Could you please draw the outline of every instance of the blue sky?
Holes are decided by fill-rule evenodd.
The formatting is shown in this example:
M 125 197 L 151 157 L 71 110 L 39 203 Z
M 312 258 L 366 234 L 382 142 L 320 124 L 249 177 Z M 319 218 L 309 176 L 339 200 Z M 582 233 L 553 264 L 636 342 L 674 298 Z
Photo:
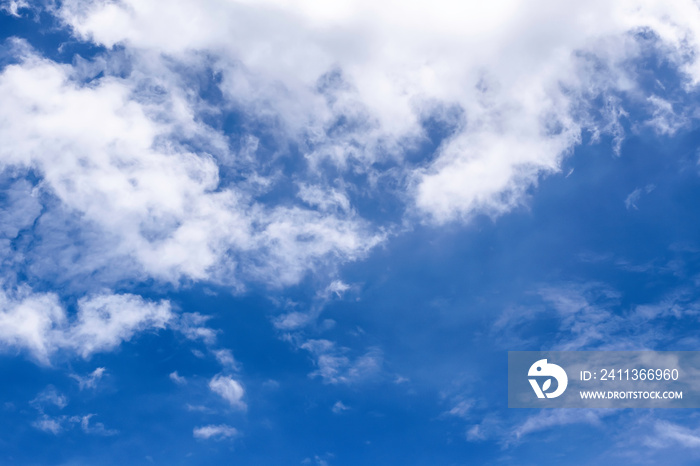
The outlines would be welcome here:
M 71 0 L 50 2 L 0 1 L 0 308 L 0 463 L 21 465 L 222 464 L 279 465 L 434 464 L 697 464 L 700 453 L 700 419 L 696 410 L 536 410 L 507 408 L 507 352 L 517 350 L 699 350 L 700 190 L 698 104 L 700 73 L 700 10 L 693 1 L 539 2 L 500 2 L 480 7 L 447 0 L 413 3 L 180 0 L 175 2 Z

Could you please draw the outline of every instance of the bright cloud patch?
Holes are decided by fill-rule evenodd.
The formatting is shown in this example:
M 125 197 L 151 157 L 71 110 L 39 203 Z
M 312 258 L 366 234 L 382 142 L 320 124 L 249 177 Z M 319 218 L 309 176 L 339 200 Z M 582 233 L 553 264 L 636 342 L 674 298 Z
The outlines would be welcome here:
M 635 105 L 647 113 L 640 123 L 671 135 L 686 123 L 688 110 L 641 88 L 632 63 L 643 54 L 661 49 L 689 87 L 699 79 L 697 9 L 690 0 L 672 3 L 648 1 L 588 2 L 572 6 L 544 0 L 536 4 L 511 2 L 474 6 L 445 0 L 430 5 L 358 1 L 328 8 L 321 3 L 180 1 L 161 9 L 154 1 L 113 2 L 70 0 L 50 9 L 80 38 L 111 48 L 92 61 L 77 58 L 72 66 L 47 60 L 18 38 L 6 45 L 13 62 L 0 72 L 0 168 L 14 175 L 31 172 L 41 180 L 34 186 L 18 180 L 12 189 L 32 194 L 16 200 L 27 205 L 2 227 L 16 233 L 25 228 L 35 240 L 31 251 L 11 242 L 3 252 L 28 278 L 67 282 L 82 292 L 131 280 L 153 279 L 171 283 L 209 281 L 241 290 L 255 282 L 277 287 L 296 284 L 310 272 L 331 272 L 337 264 L 361 258 L 388 237 L 386 231 L 359 214 L 358 199 L 380 199 L 388 188 L 410 218 L 438 222 L 469 218 L 476 213 L 500 214 L 518 205 L 542 174 L 558 172 L 562 158 L 581 142 L 584 131 L 594 139 L 610 138 L 617 151 L 625 134 L 620 120 L 630 117 L 622 105 Z M 115 346 L 152 317 L 121 314 L 104 321 L 85 303 L 83 333 L 76 334 L 82 356 Z M 53 297 L 37 295 L 31 324 L 15 325 L 5 340 L 31 348 L 43 360 L 52 350 L 42 336 L 64 319 Z M 298 150 L 298 158 L 284 152 L 262 156 L 261 133 L 247 129 L 250 122 L 274 132 L 274 140 Z M 236 137 L 206 121 L 229 112 L 238 112 L 245 123 Z M 408 157 L 430 138 L 431 124 L 446 132 L 432 153 L 417 163 Z M 192 84 L 193 76 L 213 75 L 219 102 L 210 102 Z M 344 357 L 323 355 L 318 374 L 329 373 Z M 303 314 L 291 314 L 277 326 L 296 329 Z M 10 2 L 4 6 L 14 15 L 25 3 Z M 284 173 L 284 156 L 294 165 L 291 173 Z
M 179 1 L 162 10 L 152 1 L 99 2 L 75 0 L 66 2 L 58 12 L 79 37 L 111 47 L 119 43 L 138 53 L 164 53 L 191 62 L 191 54 L 203 50 L 215 57 L 215 69 L 222 74 L 221 90 L 227 99 L 253 115 L 278 118 L 289 138 L 304 141 L 308 161 L 332 160 L 339 165 L 371 170 L 374 162 L 399 157 L 427 137 L 424 121 L 432 118 L 453 127 L 453 134 L 441 144 L 432 163 L 407 169 L 408 189 L 419 212 L 438 222 L 469 216 L 475 212 L 502 213 L 521 202 L 524 192 L 543 174 L 558 171 L 562 157 L 581 142 L 581 131 L 612 135 L 618 149 L 623 133 L 618 119 L 627 115 L 618 96 L 625 95 L 648 109 L 650 125 L 663 133 L 673 133 L 682 123 L 669 102 L 654 95 L 639 100 L 638 77 L 628 64 L 648 46 L 635 39 L 635 33 L 653 34 L 653 45 L 663 50 L 692 86 L 700 79 L 700 62 L 695 59 L 700 41 L 700 16 L 694 2 L 639 1 L 567 3 L 545 0 L 534 2 L 504 1 L 474 4 L 447 0 L 423 3 L 353 1 L 330 6 L 320 2 Z M 601 112 L 588 104 L 597 99 L 609 102 Z M 301 194 L 307 197 L 315 191 L 307 189 Z
M 173 93 L 138 89 L 146 84 L 135 79 L 104 78 L 89 84 L 82 83 L 79 70 L 44 60 L 23 49 L 22 63 L 6 67 L 0 76 L 0 94 L 4 103 L 0 111 L 1 167 L 36 169 L 43 178 L 46 193 L 60 200 L 59 210 L 51 210 L 38 221 L 37 233 L 44 238 L 40 253 L 58 256 L 49 272 L 77 275 L 98 271 L 114 279 L 149 276 L 174 283 L 181 279 L 212 280 L 240 287 L 248 280 L 259 280 L 275 285 L 291 284 L 330 255 L 347 259 L 361 255 L 381 239 L 365 231 L 365 225 L 349 211 L 339 217 L 297 207 L 265 207 L 254 202 L 244 188 L 219 189 L 219 168 L 210 154 L 190 152 L 185 144 L 187 138 L 210 138 L 212 146 L 221 137 L 195 120 L 193 111 L 179 89 L 171 89 Z M 67 227 L 81 232 L 82 247 L 77 261 L 58 253 L 57 249 L 74 247 L 72 235 L 66 238 L 46 230 Z M 43 274 L 48 264 L 37 259 L 35 274 Z M 108 266 L 115 263 L 119 264 L 117 271 Z
M 35 294 L 24 286 L 10 292 L 0 293 L 0 343 L 7 348 L 26 349 L 36 360 L 47 364 L 51 355 L 58 350 L 65 349 L 74 351 L 86 358 L 95 352 L 112 350 L 123 341 L 128 341 L 135 333 L 149 329 L 163 328 L 173 316 L 168 302 L 154 303 L 148 302 L 137 296 L 131 295 L 98 295 L 84 298 L 79 301 L 76 315 L 70 318 L 54 293 Z
M 238 435 L 237 429 L 227 425 L 208 425 L 206 426 L 198 427 L 193 430 L 193 437 L 200 439 L 222 439 L 234 437 Z
M 246 404 L 242 400 L 245 392 L 240 383 L 234 379 L 228 376 L 217 375 L 209 381 L 209 387 L 212 391 L 224 399 L 233 407 L 239 409 L 246 409 Z
M 697 85 L 700 80 L 700 9 L 696 0 L 676 0 L 431 2 L 278 0 L 78 0 L 48 1 L 0 0 L 0 291 L 0 351 L 30 358 L 7 361 L 13 376 L 2 387 L 2 461 L 36 464 L 32 449 L 57 435 L 64 445 L 85 445 L 85 456 L 50 457 L 57 463 L 128 464 L 143 461 L 169 465 L 190 457 L 196 464 L 243 463 L 373 464 L 386 457 L 396 464 L 451 464 L 467 458 L 478 464 L 514 459 L 510 452 L 543 441 L 557 459 L 570 453 L 568 432 L 596 431 L 584 443 L 587 451 L 620 451 L 611 438 L 644 452 L 698 449 L 700 432 L 689 419 L 646 417 L 614 412 L 502 414 L 500 354 L 509 349 L 697 349 L 699 247 L 697 243 L 698 187 Z M 608 426 L 616 423 L 645 431 L 634 444 Z M 90 435 L 118 439 L 113 450 L 84 439 Z M 116 350 L 127 341 L 134 345 L 128 361 Z M 597 457 L 579 455 L 580 464 L 600 463 Z M 161 338 L 138 338 L 148 332 L 162 332 Z M 471 451 L 463 440 L 483 443 Z M 247 442 L 212 442 L 242 437 Z

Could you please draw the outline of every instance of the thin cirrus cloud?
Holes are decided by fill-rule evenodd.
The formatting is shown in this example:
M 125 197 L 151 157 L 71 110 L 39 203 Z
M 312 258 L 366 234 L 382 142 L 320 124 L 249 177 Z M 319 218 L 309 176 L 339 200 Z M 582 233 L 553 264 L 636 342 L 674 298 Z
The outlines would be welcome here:
M 539 413 L 529 417 L 520 425 L 515 428 L 512 432 L 515 440 L 519 440 L 523 437 L 544 430 L 554 427 L 579 423 L 583 423 L 597 425 L 601 422 L 601 418 L 611 414 L 613 411 L 587 409 L 582 412 L 569 410 L 564 410 L 551 412 L 543 410 Z
M 71 377 L 78 382 L 79 388 L 81 390 L 88 389 L 92 389 L 96 387 L 99 380 L 101 380 L 106 371 L 105 367 L 99 367 L 89 374 L 85 376 L 81 376 L 76 374 L 72 374 Z
M 383 353 L 377 348 L 370 348 L 365 354 L 352 358 L 348 356 L 349 348 L 340 347 L 334 342 L 324 339 L 308 339 L 297 345 L 302 349 L 306 350 L 311 356 L 317 369 L 308 375 L 312 377 L 320 377 L 324 383 L 333 384 L 353 384 L 377 376 L 381 371 L 383 363 Z
M 654 435 L 647 437 L 645 445 L 654 448 L 665 448 L 681 446 L 685 448 L 694 449 L 700 448 L 700 434 L 697 429 L 693 429 L 667 421 L 656 421 L 654 427 Z
M 626 310 L 620 310 L 620 303 L 630 297 L 600 282 L 577 283 L 552 284 L 541 288 L 536 295 L 538 299 L 526 306 L 509 308 L 496 319 L 491 331 L 504 347 L 524 345 L 533 349 L 548 349 L 564 351 L 576 351 L 596 349 L 603 350 L 631 351 L 656 347 L 672 343 L 681 345 L 681 332 L 673 333 L 658 332 L 659 326 L 676 325 L 680 322 L 688 323 L 697 313 L 696 295 L 691 289 L 684 286 L 672 290 L 658 301 L 637 304 Z M 556 331 L 544 345 L 528 325 L 537 322 L 541 323 L 546 321 L 555 325 Z

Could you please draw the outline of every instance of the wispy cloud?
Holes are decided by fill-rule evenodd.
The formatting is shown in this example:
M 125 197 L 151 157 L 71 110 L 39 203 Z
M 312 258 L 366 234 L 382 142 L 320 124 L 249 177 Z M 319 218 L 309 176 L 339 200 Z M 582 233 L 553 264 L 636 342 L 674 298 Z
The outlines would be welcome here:
M 208 345 L 213 345 L 216 341 L 217 331 L 205 325 L 207 321 L 211 319 L 211 316 L 203 315 L 199 313 L 184 313 L 179 316 L 177 322 L 172 325 L 186 337 L 191 340 L 200 340 Z
M 686 448 L 695 449 L 700 448 L 700 430 L 666 421 L 659 420 L 654 425 L 654 435 L 647 436 L 644 442 L 646 446 L 654 448 L 668 448 L 681 446 Z
M 71 418 L 71 422 L 75 422 L 80 424 L 81 430 L 86 434 L 98 435 L 103 436 L 110 436 L 118 434 L 118 430 L 107 429 L 103 423 L 99 422 L 91 423 L 91 418 L 95 417 L 95 413 L 82 416 L 75 416 Z
M 55 387 L 50 385 L 36 396 L 36 397 L 29 403 L 42 413 L 47 406 L 54 406 L 61 410 L 68 405 L 68 400 L 66 396 L 58 392 Z
M 32 426 L 39 430 L 56 435 L 57 435 L 63 431 L 63 427 L 60 420 L 44 415 L 39 419 L 33 422 Z
M 183 385 L 187 383 L 185 377 L 179 375 L 177 371 L 176 371 L 169 373 L 169 377 L 175 384 L 182 385 Z
M 461 400 L 454 405 L 446 414 L 462 418 L 468 418 L 470 411 L 473 406 L 473 401 L 469 400 Z
M 221 440 L 238 436 L 238 430 L 225 424 L 219 425 L 208 425 L 194 428 L 193 432 L 193 436 L 198 439 L 214 439 Z
M 104 374 L 106 370 L 104 367 L 99 367 L 91 373 L 86 376 L 80 376 L 76 374 L 71 374 L 71 377 L 75 379 L 78 382 L 80 390 L 88 388 L 95 388 L 98 382 Z
M 29 4 L 26 0 L 2 0 L 0 3 L 0 11 L 5 11 L 11 15 L 16 17 L 20 17 L 20 10 L 31 8 Z
M 310 339 L 299 346 L 311 354 L 317 367 L 315 371 L 310 374 L 311 377 L 320 377 L 326 383 L 334 384 L 359 382 L 370 378 L 380 373 L 383 362 L 383 354 L 376 348 L 371 349 L 364 354 L 353 359 L 347 356 L 349 348 L 338 347 L 336 343 L 322 339 Z
M 236 371 L 240 370 L 240 366 L 233 356 L 231 350 L 227 349 L 219 349 L 213 351 L 216 359 L 222 367 L 228 370 Z
M 674 110 L 672 103 L 662 98 L 655 95 L 650 95 L 647 100 L 652 109 L 652 117 L 645 123 L 658 133 L 664 135 L 672 135 L 685 126 L 689 125 L 691 120 L 688 116 L 679 113 Z
M 335 414 L 340 414 L 351 409 L 351 408 L 347 406 L 341 401 L 338 401 L 332 406 L 331 411 Z
M 495 322 L 492 331 L 495 337 L 508 344 L 515 342 L 535 349 L 564 350 L 600 349 L 615 350 L 635 350 L 652 348 L 662 344 L 668 344 L 671 339 L 681 335 L 668 335 L 658 331 L 658 326 L 665 322 L 670 323 L 682 319 L 694 318 L 700 313 L 700 309 L 696 303 L 696 294 L 683 287 L 679 287 L 655 302 L 620 306 L 624 296 L 619 292 L 601 283 L 591 282 L 587 283 L 569 283 L 543 287 L 536 293 L 542 300 L 532 305 L 512 307 L 503 312 Z M 556 323 L 557 331 L 543 339 L 541 334 L 534 332 L 537 322 Z
M 523 437 L 540 431 L 547 430 L 557 427 L 575 424 L 587 424 L 595 426 L 600 425 L 602 417 L 615 413 L 611 410 L 563 410 L 543 410 L 539 413 L 533 416 L 528 417 L 524 422 L 513 429 L 512 434 L 515 440 L 519 440 Z
M 627 210 L 633 209 L 638 210 L 637 204 L 641 197 L 642 193 L 650 194 L 655 188 L 656 185 L 650 184 L 643 188 L 638 188 L 633 191 L 629 194 L 625 200 L 625 206 Z

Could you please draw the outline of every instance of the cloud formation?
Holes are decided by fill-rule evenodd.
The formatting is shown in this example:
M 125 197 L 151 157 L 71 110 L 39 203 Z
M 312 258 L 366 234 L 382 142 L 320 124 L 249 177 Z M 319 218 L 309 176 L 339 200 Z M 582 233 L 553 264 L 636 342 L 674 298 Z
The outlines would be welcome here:
M 21 44 L 14 44 L 22 63 L 8 66 L 0 74 L 0 95 L 5 103 L 0 113 L 2 146 L 0 168 L 35 169 L 42 177 L 41 191 L 60 203 L 41 217 L 34 233 L 43 241 L 30 254 L 30 270 L 38 275 L 61 273 L 74 278 L 100 272 L 110 284 L 119 279 L 145 277 L 177 283 L 180 279 L 216 281 L 236 287 L 254 279 L 276 286 L 295 283 L 308 270 L 320 265 L 327 256 L 350 259 L 360 256 L 381 239 L 365 230 L 364 224 L 350 211 L 337 216 L 298 207 L 267 207 L 255 202 L 244 188 L 220 187 L 219 168 L 211 154 L 190 151 L 185 138 L 223 138 L 198 121 L 180 88 L 143 89 L 138 77 L 123 79 L 111 76 L 84 84 L 77 69 L 40 58 Z M 41 256 L 57 257 L 53 262 L 41 260 Z
M 80 376 L 76 374 L 72 374 L 71 377 L 77 381 L 79 385 L 79 389 L 82 390 L 88 388 L 94 388 L 97 386 L 97 382 L 101 379 L 106 371 L 105 367 L 99 367 L 91 373 L 86 376 Z
M 303 143 L 306 158 L 313 164 L 325 159 L 354 170 L 369 171 L 374 162 L 399 158 L 429 137 L 425 122 L 432 119 L 452 128 L 452 135 L 445 139 L 427 165 L 409 168 L 406 187 L 418 212 L 436 222 L 469 217 L 476 212 L 502 213 L 521 203 L 524 193 L 541 175 L 558 171 L 562 158 L 581 142 L 582 130 L 597 136 L 608 133 L 618 146 L 623 133 L 618 120 L 628 114 L 620 107 L 621 95 L 648 109 L 650 126 L 665 134 L 677 130 L 680 120 L 671 104 L 658 95 L 645 96 L 629 63 L 650 48 L 661 49 L 691 87 L 700 79 L 698 9 L 691 0 L 670 3 L 653 0 L 598 1 L 572 4 L 543 0 L 534 3 L 505 0 L 485 5 L 446 0 L 428 3 L 352 1 L 328 6 L 322 2 L 244 1 L 231 2 L 182 0 L 162 9 L 153 1 L 102 2 L 87 0 L 65 1 L 57 13 L 78 37 L 109 47 L 119 44 L 139 54 L 166 54 L 192 63 L 192 55 L 203 51 L 213 58 L 213 68 L 221 74 L 220 90 L 227 101 L 256 118 L 275 118 L 284 137 Z M 602 111 L 593 111 L 590 103 L 598 98 L 608 103 Z M 646 42 L 636 34 L 654 38 Z
M 229 403 L 232 407 L 243 410 L 247 408 L 246 404 L 242 399 L 245 393 L 244 389 L 241 384 L 230 376 L 218 375 L 210 379 L 209 386 L 210 389 Z
M 198 427 L 193 430 L 193 437 L 200 439 L 208 439 L 212 438 L 217 439 L 222 439 L 234 437 L 238 435 L 238 430 L 228 425 L 223 424 L 221 425 L 209 425 Z
M 128 341 L 137 333 L 149 329 L 163 329 L 173 316 L 169 303 L 165 301 L 159 303 L 149 302 L 138 296 L 127 294 L 105 294 L 84 297 L 78 301 L 76 314 L 70 318 L 55 293 L 33 293 L 28 287 L 21 287 L 8 291 L 0 291 L 0 345 L 7 349 L 27 350 L 35 360 L 43 364 L 49 364 L 51 354 L 61 350 L 71 350 L 85 358 L 96 352 L 107 351 L 115 348 L 123 341 Z
M 182 0 L 163 6 L 152 0 L 68 0 L 47 7 L 77 39 L 103 47 L 96 55 L 66 64 L 48 59 L 17 38 L 6 43 L 7 64 L 0 71 L 0 189 L 6 198 L 0 222 L 0 258 L 4 267 L 0 292 L 0 344 L 5 350 L 25 351 L 41 364 L 49 364 L 53 355 L 64 350 L 83 357 L 114 349 L 140 332 L 171 328 L 193 341 L 202 341 L 225 371 L 209 380 L 208 388 L 235 409 L 247 410 L 243 384 L 225 373 L 241 369 L 229 349 L 214 348 L 218 331 L 205 326 L 207 317 L 197 313 L 178 315 L 170 303 L 112 291 L 150 280 L 173 287 L 207 281 L 239 292 L 258 283 L 270 288 L 292 286 L 314 273 L 329 284 L 310 309 L 280 315 L 272 324 L 312 358 L 314 376 L 328 384 L 351 384 L 374 378 L 384 366 L 382 350 L 373 346 L 359 353 L 326 338 L 307 335 L 327 301 L 351 289 L 333 273 L 340 264 L 366 257 L 374 247 L 414 224 L 468 221 L 478 214 L 501 215 L 522 204 L 541 178 L 561 171 L 562 161 L 585 139 L 608 143 L 619 155 L 626 132 L 648 127 L 660 135 L 672 135 L 687 126 L 692 113 L 673 93 L 692 91 L 700 79 L 700 14 L 694 1 L 630 0 L 565 4 L 551 0 L 524 2 L 506 0 L 482 4 L 440 0 L 436 3 L 351 1 L 328 5 L 322 2 Z M 540 290 L 544 310 L 555 316 L 559 332 L 553 347 L 564 349 L 604 347 L 611 335 L 622 335 L 622 318 L 610 310 L 619 298 L 596 286 L 564 286 Z M 650 91 L 633 66 L 642 56 L 662 52 L 679 83 Z M 540 414 L 516 428 L 514 437 L 578 420 Z M 238 432 L 225 424 L 195 428 L 195 438 L 228 438 Z M 615 341 L 618 348 L 639 347 L 656 340 L 640 331 Z M 67 420 L 42 415 L 35 427 L 57 434 Z M 74 418 L 86 432 L 112 432 L 87 417 Z M 448 411 L 456 417 L 469 418 L 472 405 L 463 401 Z M 627 209 L 636 209 L 643 191 L 635 189 L 625 201 Z M 18 15 L 26 2 L 0 3 L 9 14 Z M 94 385 L 103 372 L 77 379 L 82 389 Z M 51 283 L 68 296 L 41 290 L 40 283 Z M 511 333 L 526 313 L 501 325 Z M 382 204 L 388 197 L 396 202 L 391 213 Z M 170 380 L 181 385 L 186 380 L 173 371 Z M 474 439 L 486 435 L 483 425 L 473 432 Z M 338 414 L 347 408 L 338 401 L 332 410 Z M 331 320 L 310 331 L 330 329 Z M 628 106 L 638 109 L 632 122 Z M 226 126 L 232 115 L 239 124 Z M 583 419 L 595 424 L 597 414 Z

